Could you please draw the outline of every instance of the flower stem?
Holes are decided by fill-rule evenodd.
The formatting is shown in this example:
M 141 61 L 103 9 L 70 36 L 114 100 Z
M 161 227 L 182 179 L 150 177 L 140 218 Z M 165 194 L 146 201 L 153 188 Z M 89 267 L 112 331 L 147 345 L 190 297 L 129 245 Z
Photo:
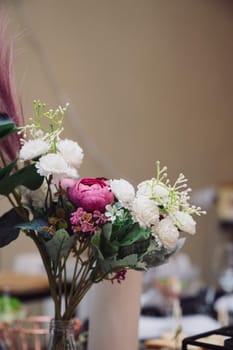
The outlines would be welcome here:
M 52 298 L 54 302 L 55 310 L 55 319 L 60 320 L 61 318 L 61 313 L 59 299 L 57 296 L 56 289 L 56 279 L 55 279 L 51 269 L 50 259 L 47 253 L 45 246 L 43 245 L 34 231 L 30 231 L 28 234 L 33 240 L 37 247 L 41 256 L 43 263 L 47 273 L 47 278 L 48 276 L 50 290 Z

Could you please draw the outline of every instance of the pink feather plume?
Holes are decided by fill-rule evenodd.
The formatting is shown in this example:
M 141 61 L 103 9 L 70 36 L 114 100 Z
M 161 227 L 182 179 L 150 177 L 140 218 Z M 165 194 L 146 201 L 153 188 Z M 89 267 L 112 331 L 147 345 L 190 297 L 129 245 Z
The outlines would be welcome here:
M 7 114 L 10 119 L 18 126 L 23 125 L 24 121 L 22 110 L 21 106 L 20 101 L 16 93 L 12 66 L 13 40 L 6 38 L 6 20 L 0 16 L 0 113 Z M 14 160 L 17 156 L 20 145 L 19 139 L 19 135 L 16 133 L 2 141 L 0 146 L 8 161 Z

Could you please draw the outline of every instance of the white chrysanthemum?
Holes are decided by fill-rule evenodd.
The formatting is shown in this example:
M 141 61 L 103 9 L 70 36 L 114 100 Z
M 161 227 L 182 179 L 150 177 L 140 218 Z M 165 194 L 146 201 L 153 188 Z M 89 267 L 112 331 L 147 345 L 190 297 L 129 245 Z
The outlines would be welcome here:
M 138 184 L 137 189 L 136 195 L 139 196 L 144 196 L 150 198 L 152 198 L 152 190 L 153 180 L 146 180 Z
M 38 173 L 42 176 L 48 177 L 48 176 L 52 175 L 53 177 L 53 182 L 57 183 L 59 181 L 63 178 L 66 177 L 76 178 L 79 176 L 78 175 L 77 171 L 73 168 L 69 167 L 65 160 L 64 159 L 61 154 L 55 154 L 51 153 L 44 156 L 42 156 L 36 164 L 36 166 Z
M 173 215 L 172 213 L 172 218 L 174 219 L 177 226 L 180 230 L 186 232 L 186 233 L 195 234 L 196 232 L 196 223 L 190 214 L 180 211 L 176 211 Z
M 82 162 L 84 156 L 82 148 L 80 147 L 78 143 L 68 139 L 64 139 L 66 140 L 60 140 L 57 144 L 57 148 L 67 163 L 71 166 L 76 167 L 74 168 L 79 168 Z
M 167 217 L 163 219 L 152 229 L 152 234 L 157 235 L 162 244 L 165 248 L 169 250 L 173 250 L 176 246 L 179 235 L 178 229 L 175 226 L 171 218 Z
M 158 205 L 166 205 L 166 204 L 169 200 L 169 190 L 165 185 L 161 183 L 157 183 L 156 183 L 153 179 L 144 181 L 138 185 L 137 196 L 144 196 L 154 200 Z
M 41 139 L 33 139 L 35 140 L 30 140 L 24 143 L 19 153 L 19 158 L 24 161 L 33 159 L 41 155 L 42 155 L 46 154 L 49 150 L 50 148 L 50 144 L 47 142 Z
M 132 209 L 132 213 L 135 221 L 139 223 L 143 228 L 149 227 L 156 224 L 159 220 L 159 209 L 154 201 L 150 200 L 150 199 L 143 196 L 139 196 L 138 198 L 137 196 L 133 202 Z
M 131 208 L 133 200 L 134 200 L 135 196 L 135 192 L 134 188 L 129 182 L 124 179 L 118 179 L 120 180 L 115 179 L 109 181 L 110 187 L 112 191 L 115 196 L 121 203 L 125 208 Z

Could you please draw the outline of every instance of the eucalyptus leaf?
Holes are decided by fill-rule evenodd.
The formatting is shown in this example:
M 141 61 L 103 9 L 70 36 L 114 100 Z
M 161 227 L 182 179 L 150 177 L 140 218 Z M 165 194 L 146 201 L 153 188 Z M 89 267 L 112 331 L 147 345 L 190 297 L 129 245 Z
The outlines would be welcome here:
M 52 239 L 45 243 L 46 248 L 49 255 L 53 262 L 54 261 L 56 265 L 60 260 L 62 258 L 66 258 L 68 255 L 76 240 L 76 238 L 73 234 L 73 236 L 69 236 L 69 235 L 65 229 L 64 229 L 57 230 Z
M 0 247 L 3 247 L 7 245 L 18 237 L 20 230 L 14 226 L 19 223 L 22 219 L 17 213 L 14 209 L 12 209 L 6 213 L 2 216 L 0 218 Z
M 146 271 L 148 270 L 147 265 L 145 262 L 138 261 L 134 268 L 134 270 L 141 271 Z
M 48 222 L 42 219 L 36 219 L 34 220 L 29 222 L 21 223 L 15 226 L 16 227 L 23 230 L 30 230 L 35 231 L 45 237 L 43 238 L 49 239 L 51 238 L 51 234 L 47 231 L 43 229 L 45 228 L 43 227 L 48 226 Z

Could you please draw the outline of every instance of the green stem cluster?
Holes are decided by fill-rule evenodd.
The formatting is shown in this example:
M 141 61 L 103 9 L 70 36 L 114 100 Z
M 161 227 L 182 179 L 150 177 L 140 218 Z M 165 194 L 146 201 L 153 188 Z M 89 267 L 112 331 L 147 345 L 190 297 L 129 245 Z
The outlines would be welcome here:
M 33 240 L 37 247 L 40 254 L 47 274 L 52 298 L 54 302 L 55 314 L 55 320 L 68 320 L 72 318 L 78 305 L 91 286 L 95 282 L 89 277 L 94 268 L 96 260 L 89 252 L 87 247 L 87 243 L 80 244 L 78 249 L 75 252 L 75 259 L 71 281 L 68 281 L 67 274 L 67 266 L 68 256 L 64 260 L 60 259 L 55 270 L 42 239 L 33 231 L 28 232 L 28 234 Z M 82 253 L 88 254 L 84 261 L 81 257 Z M 64 313 L 62 310 L 62 300 L 64 296 L 64 306 L 65 304 Z

